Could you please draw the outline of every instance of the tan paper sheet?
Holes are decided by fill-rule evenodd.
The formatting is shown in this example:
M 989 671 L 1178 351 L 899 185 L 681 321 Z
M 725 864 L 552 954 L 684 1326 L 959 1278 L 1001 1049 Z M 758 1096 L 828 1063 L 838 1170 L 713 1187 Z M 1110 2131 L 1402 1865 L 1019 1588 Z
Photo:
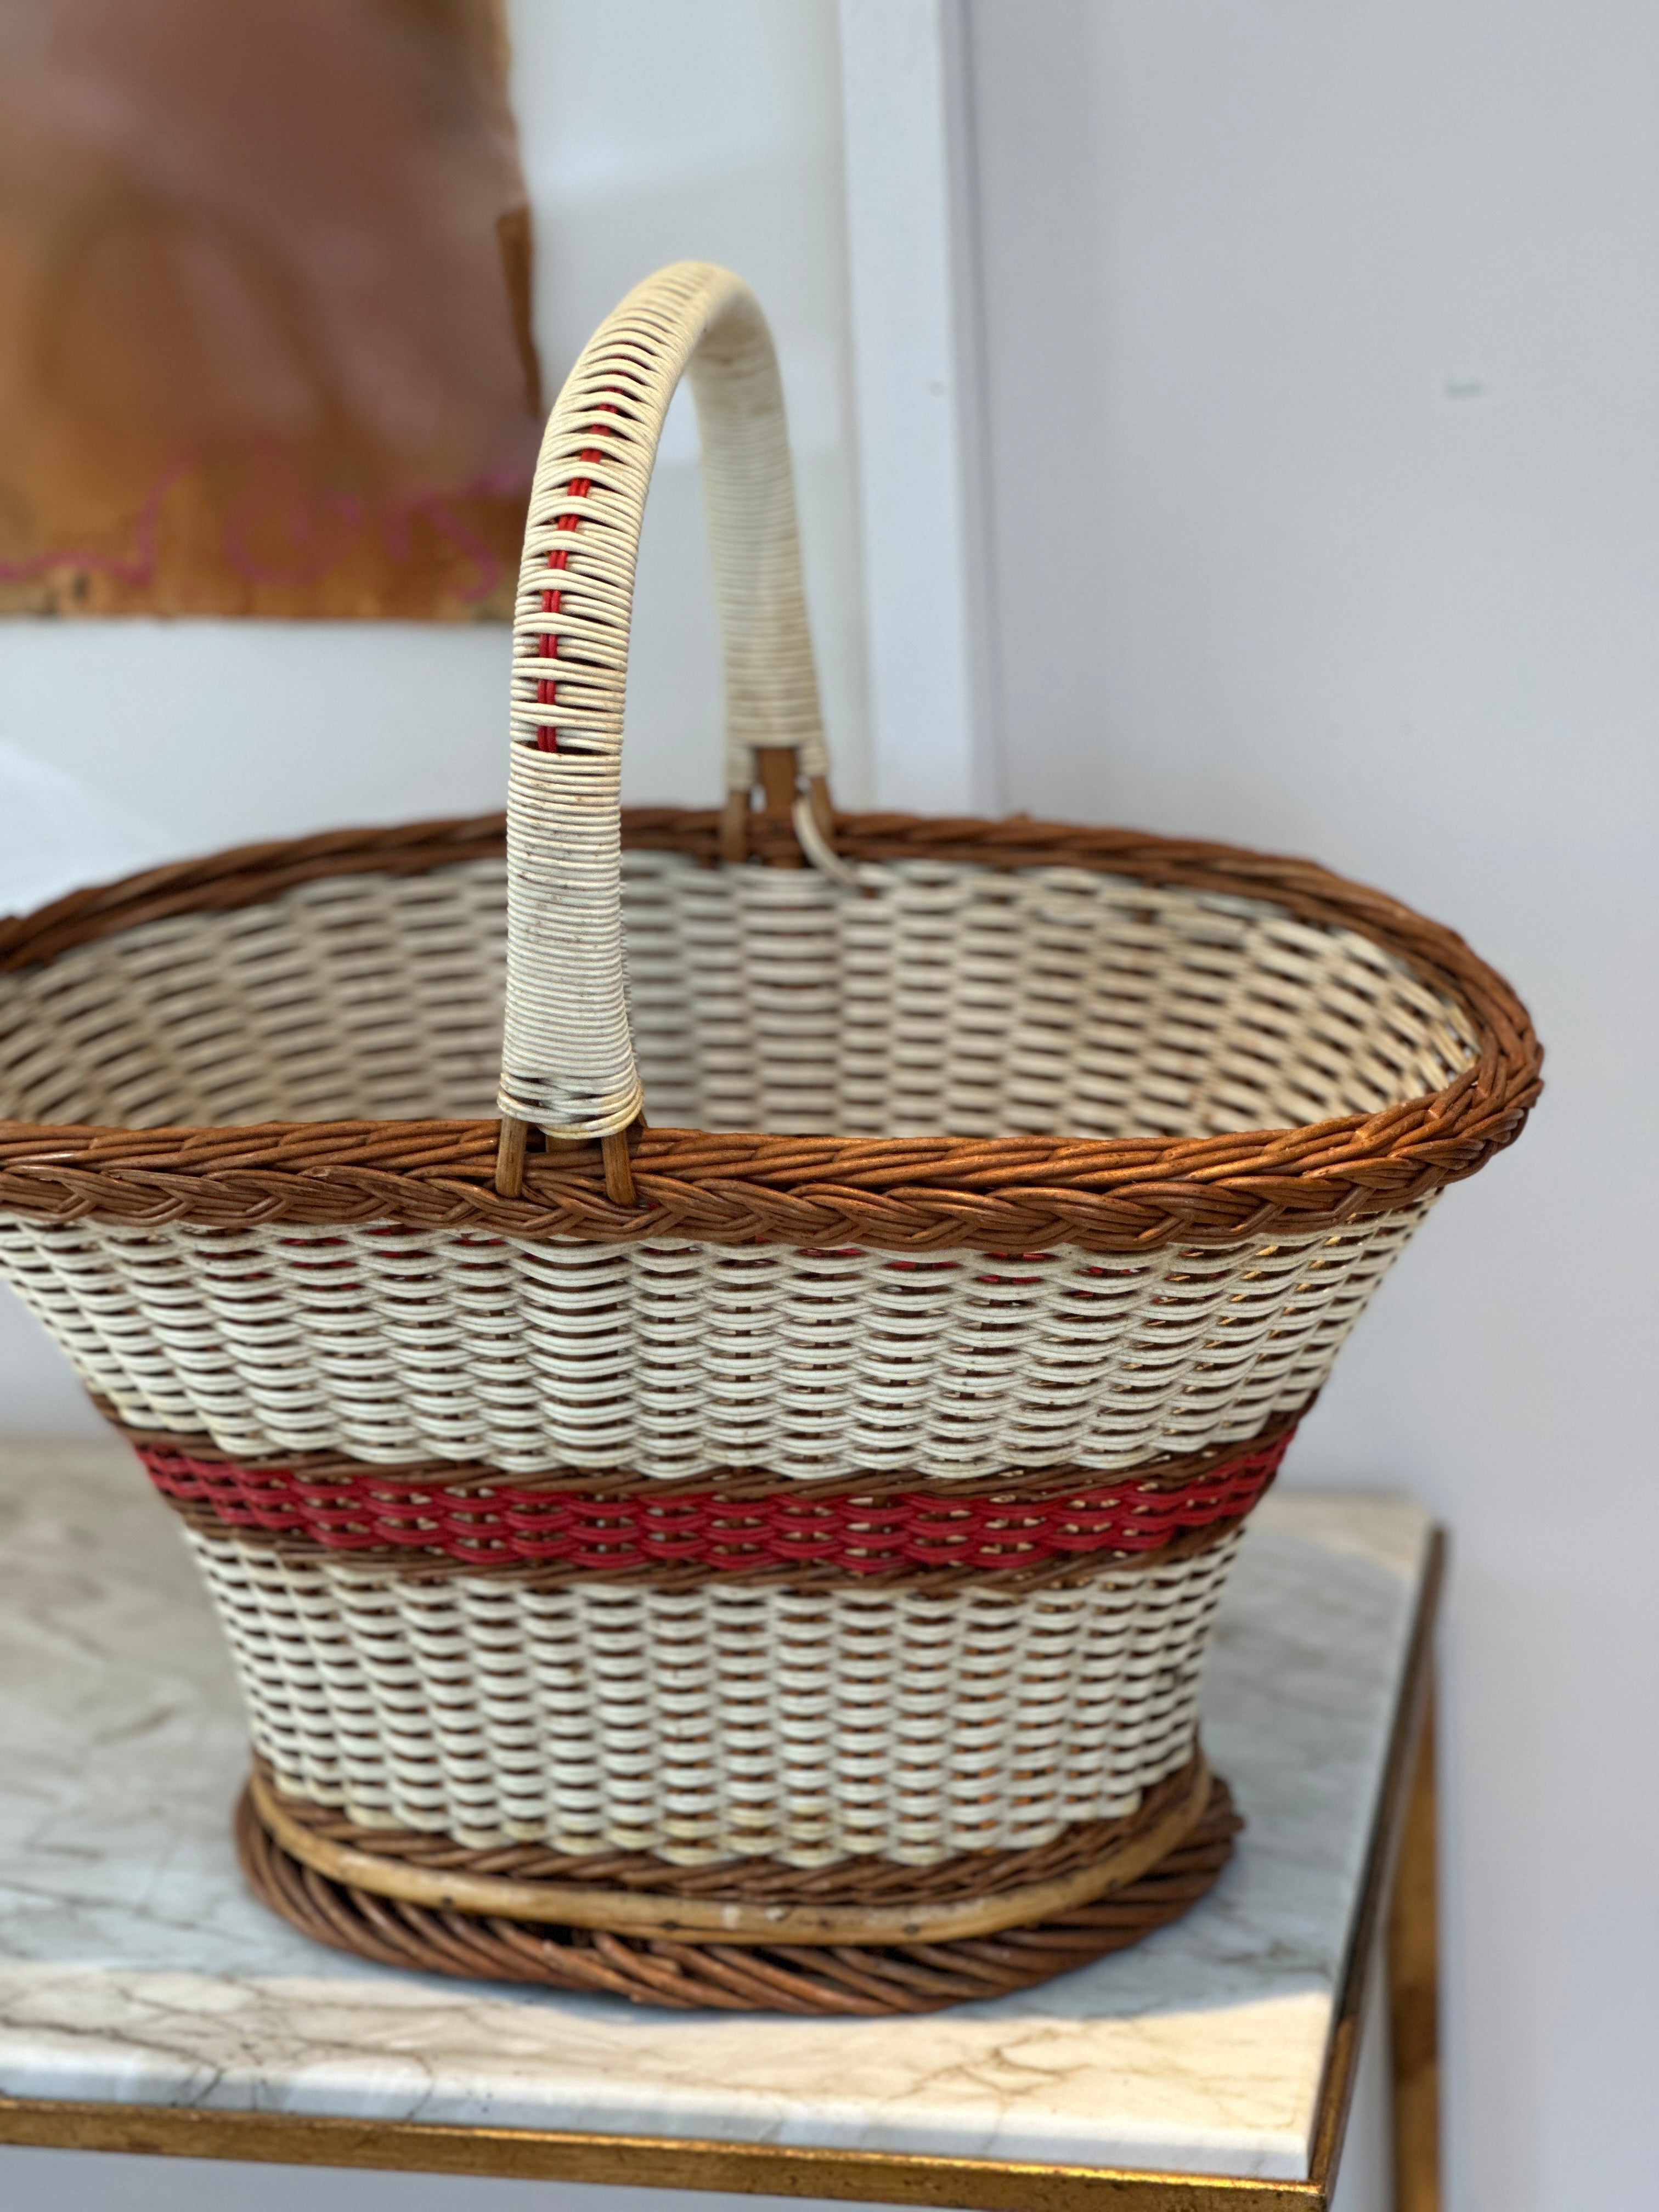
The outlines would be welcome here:
M 508 610 L 541 407 L 529 319 L 530 235 L 494 0 L 0 0 L 0 611 L 441 617 L 498 616 Z

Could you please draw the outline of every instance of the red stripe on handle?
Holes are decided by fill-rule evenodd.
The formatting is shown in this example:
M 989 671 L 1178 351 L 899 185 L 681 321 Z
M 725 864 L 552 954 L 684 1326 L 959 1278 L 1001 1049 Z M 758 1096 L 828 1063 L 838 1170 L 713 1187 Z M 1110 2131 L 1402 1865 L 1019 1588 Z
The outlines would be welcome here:
M 538 725 L 537 748 L 544 751 L 558 752 L 557 731 L 556 724 Z M 538 703 L 550 706 L 558 703 L 557 681 L 544 677 L 538 681 Z M 547 588 L 542 593 L 543 612 L 556 613 L 562 611 L 562 594 L 559 588 Z M 540 635 L 540 654 L 543 659 L 558 659 L 558 642 L 556 634 L 544 632 Z M 569 496 L 585 499 L 592 489 L 591 478 L 572 478 L 565 488 Z M 562 572 L 568 567 L 568 548 L 560 548 L 547 556 L 549 568 Z M 573 512 L 558 515 L 556 527 L 572 533 L 579 530 L 580 517 Z M 603 461 L 602 448 L 582 449 L 579 458 L 590 464 Z M 602 411 L 615 415 L 617 410 L 614 405 L 602 402 Z
M 1276 1473 L 1291 1438 L 1289 1435 L 1193 1477 L 1177 1489 L 1144 1489 L 1134 1476 L 1029 1503 L 976 1496 L 954 1503 L 933 1492 L 863 1500 L 844 1495 L 819 1502 L 784 1490 L 752 1501 L 725 1501 L 714 1492 L 601 1499 L 555 1489 L 524 1490 L 504 1481 L 459 1494 L 366 1466 L 359 1475 L 317 1480 L 285 1467 L 252 1469 L 159 1446 L 135 1446 L 153 1482 L 167 1497 L 206 1508 L 228 1528 L 303 1536 L 335 1552 L 395 1549 L 481 1564 L 558 1564 L 595 1575 L 659 1563 L 731 1571 L 790 1562 L 828 1564 L 852 1576 L 919 1568 L 1028 1569 L 1048 1559 L 1104 1552 L 1143 1553 L 1162 1548 L 1184 1533 L 1249 1512 Z

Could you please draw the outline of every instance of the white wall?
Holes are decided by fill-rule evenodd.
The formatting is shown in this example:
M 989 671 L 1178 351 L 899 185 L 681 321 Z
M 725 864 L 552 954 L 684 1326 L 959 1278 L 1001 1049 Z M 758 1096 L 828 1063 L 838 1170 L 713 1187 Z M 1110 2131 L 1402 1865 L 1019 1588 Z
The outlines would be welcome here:
M 1656 828 L 1659 822 L 1659 11 L 1607 0 L 973 0 L 1010 805 L 1309 852 L 1453 922 L 1523 991 L 1550 1051 L 1547 1096 L 1517 1149 L 1447 1198 L 1364 1322 L 1289 1465 L 1289 1480 L 1404 1486 L 1445 1517 L 1455 1540 L 1446 1662 L 1449 2099 L 1455 2212 L 1540 2212 L 1656 2202 L 1648 2094 L 1659 2045 L 1659 1790 L 1651 1746 L 1659 1667 L 1654 1423 Z
M 848 242 L 865 593 L 865 642 L 873 778 L 879 805 L 948 815 L 1000 811 L 997 663 L 986 547 L 983 388 L 967 0 L 839 0 Z

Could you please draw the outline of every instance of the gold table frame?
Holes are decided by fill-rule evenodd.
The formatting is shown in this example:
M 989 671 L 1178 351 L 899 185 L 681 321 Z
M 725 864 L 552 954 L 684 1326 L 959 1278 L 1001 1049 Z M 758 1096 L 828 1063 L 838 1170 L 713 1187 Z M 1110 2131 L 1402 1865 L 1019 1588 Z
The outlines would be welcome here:
M 1444 1534 L 1431 1536 L 1320 2091 L 1310 2179 L 1293 2182 L 906 2153 L 136 2105 L 0 2096 L 0 2143 L 352 2168 L 708 2190 L 988 2212 L 1326 2212 L 1336 2178 L 1355 2079 L 1370 1974 L 1387 1916 L 1396 2212 L 1440 2212 L 1433 1635 L 1444 1567 Z

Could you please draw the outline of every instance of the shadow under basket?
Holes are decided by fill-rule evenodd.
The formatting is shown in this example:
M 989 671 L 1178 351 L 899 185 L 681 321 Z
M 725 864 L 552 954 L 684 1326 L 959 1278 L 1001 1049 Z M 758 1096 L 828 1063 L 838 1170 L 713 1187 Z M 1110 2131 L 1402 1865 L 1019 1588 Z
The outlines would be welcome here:
M 1085 1824 L 1035 1851 L 969 1853 L 925 1874 L 884 1862 L 834 1868 L 832 1880 L 781 1867 L 706 1868 L 691 1887 L 685 1869 L 636 1853 L 604 1861 L 565 1860 L 571 1878 L 549 1879 L 551 1854 L 531 1845 L 469 1852 L 441 1836 L 360 1828 L 323 1808 L 278 1796 L 258 1764 L 235 1813 L 240 1866 L 255 1895 L 309 1937 L 386 1965 L 475 1978 L 613 1995 L 667 2008 L 872 2016 L 921 2013 L 1029 1988 L 1129 1946 L 1182 1916 L 1216 1884 L 1243 1825 L 1224 1781 L 1211 1774 L 1200 1752 L 1127 1818 Z

